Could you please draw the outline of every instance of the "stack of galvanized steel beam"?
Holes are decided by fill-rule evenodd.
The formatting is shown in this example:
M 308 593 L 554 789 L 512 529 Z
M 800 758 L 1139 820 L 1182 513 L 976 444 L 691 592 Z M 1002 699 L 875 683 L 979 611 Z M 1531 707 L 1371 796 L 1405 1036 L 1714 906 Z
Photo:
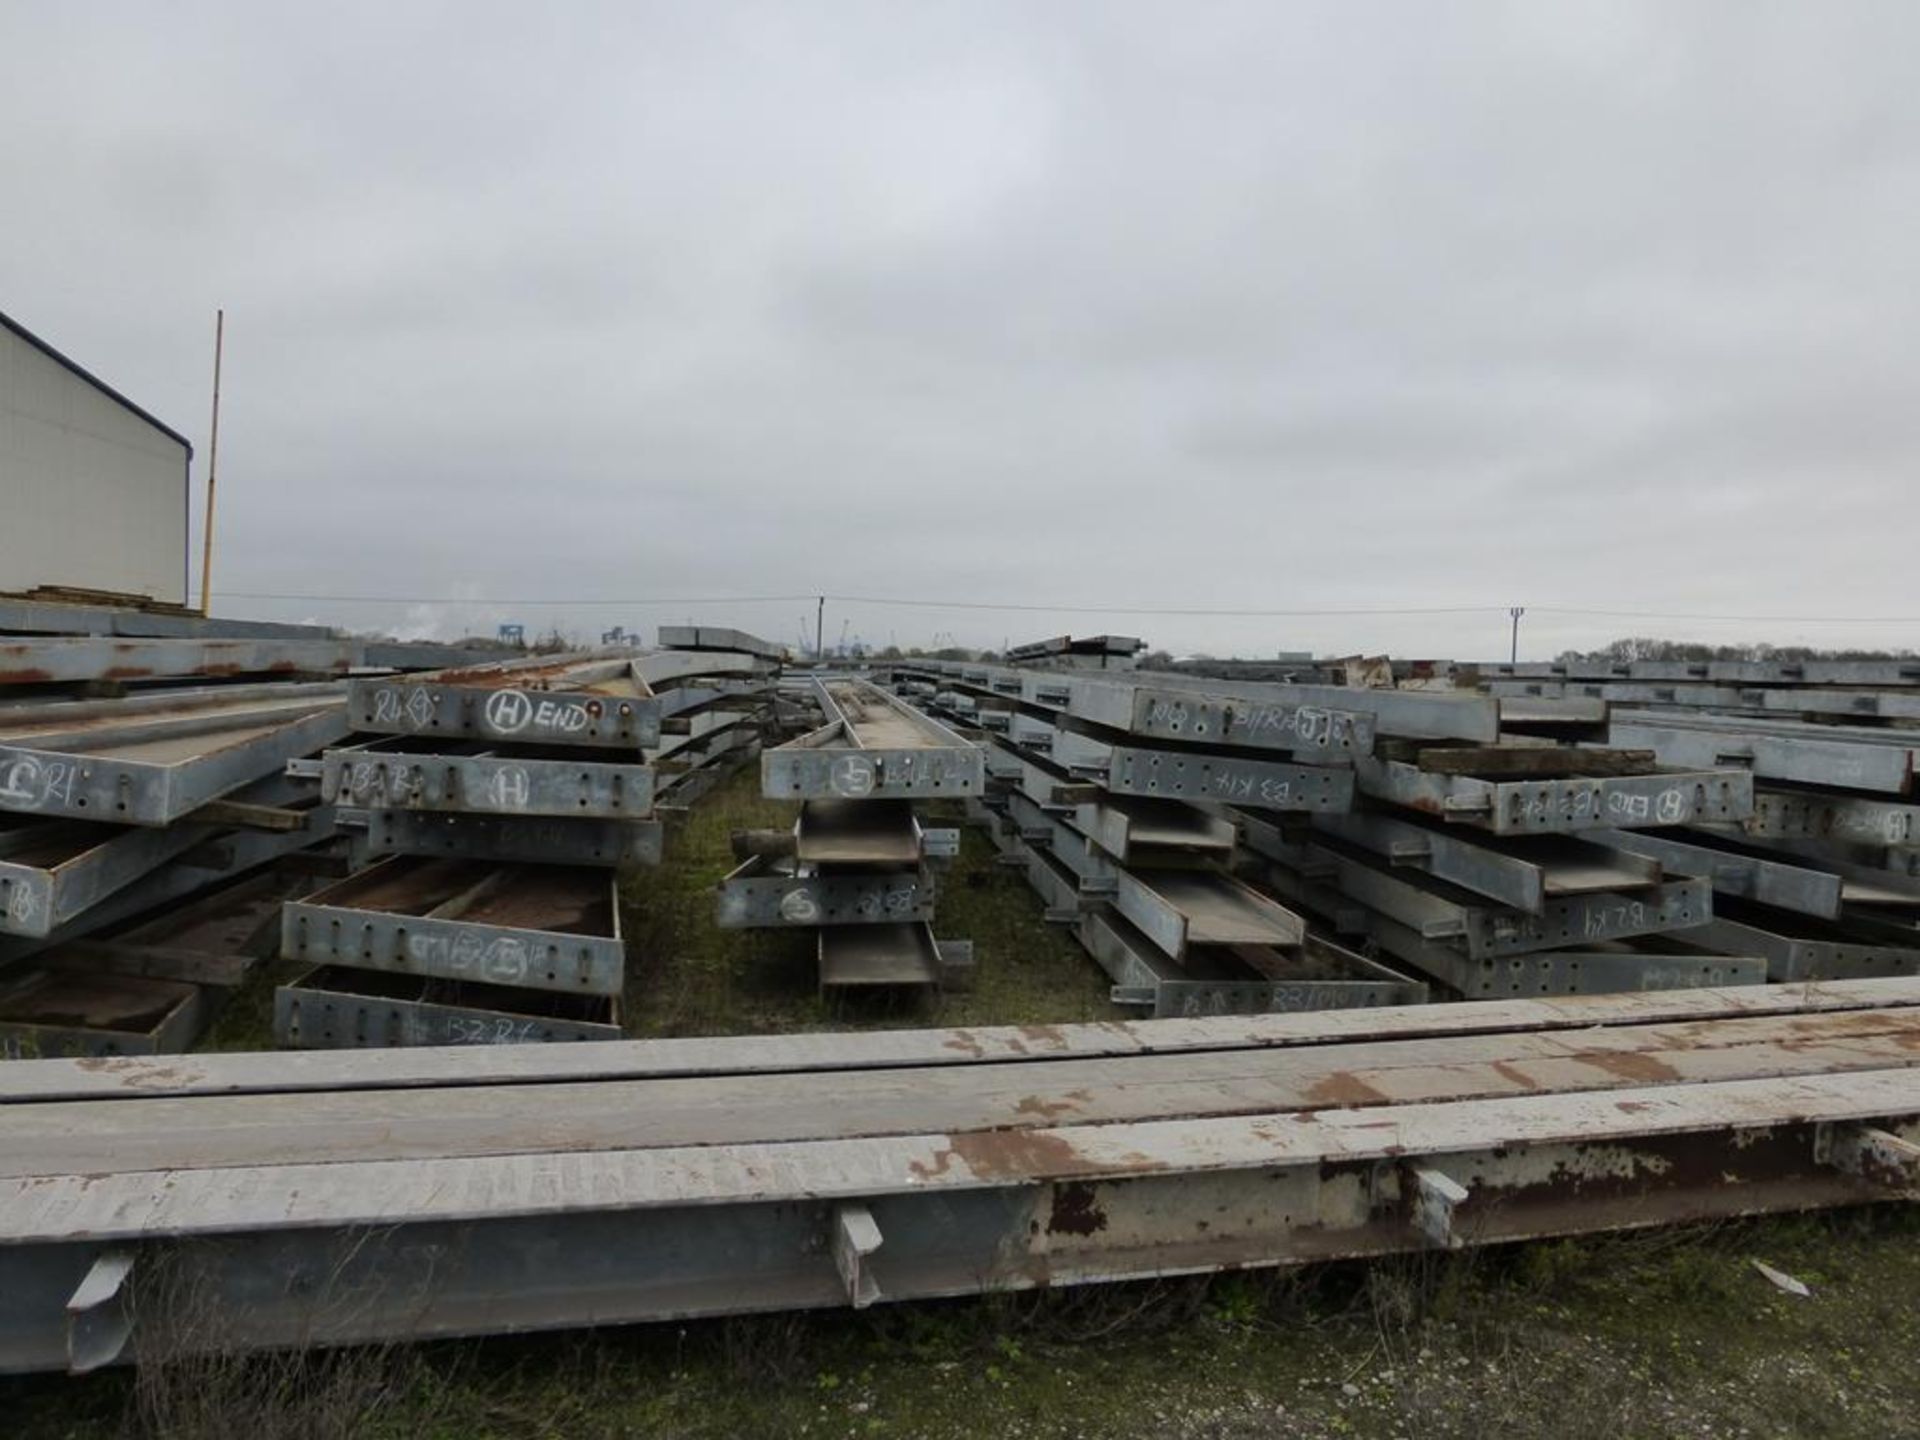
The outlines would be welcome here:
M 1710 950 L 1761 957 L 1775 980 L 1912 973 L 1920 967 L 1920 809 L 1915 792 L 1915 762 L 1920 750 L 1920 660 L 1859 661 L 1660 661 L 1420 666 L 1420 672 L 1492 695 L 1511 721 L 1584 743 L 1634 749 L 1663 766 L 1716 766 L 1746 775 L 1755 791 L 1751 813 L 1743 817 L 1684 816 L 1652 831 L 1599 837 L 1620 854 L 1651 860 L 1712 885 L 1714 919 L 1686 938 Z
M 913 802 L 975 798 L 984 791 L 984 757 L 977 746 L 869 682 L 850 678 L 814 678 L 808 686 L 822 722 L 817 729 L 762 754 L 762 791 L 768 798 L 801 803 L 793 834 L 761 847 L 720 883 L 716 919 L 725 928 L 803 927 L 817 930 L 818 983 L 823 991 L 956 988 L 967 984 L 973 959 L 969 941 L 936 939 L 932 927 L 936 890 L 933 862 L 953 855 L 958 834 L 922 825 Z
M 660 651 L 615 650 L 519 660 L 416 676 L 352 682 L 346 705 L 354 730 L 379 737 L 327 750 L 313 766 L 324 801 L 341 806 L 341 825 L 359 834 L 365 869 L 285 907 L 280 957 L 314 967 L 276 992 L 275 1036 L 283 1046 L 321 1048 L 616 1038 L 626 972 L 617 883 L 619 868 L 659 861 L 663 812 L 685 804 L 756 751 L 781 652 L 740 632 L 666 626 Z
M 910 660 L 893 674 L 942 712 L 978 728 L 991 751 L 995 839 L 1115 980 L 1114 999 L 1162 1014 L 1379 1004 L 1413 999 L 1432 980 L 1470 997 L 1758 982 L 1766 971 L 1759 958 L 1712 956 L 1674 939 L 1712 919 L 1710 887 L 1644 856 L 1626 857 L 1587 836 L 1686 820 L 1739 822 L 1752 812 L 1751 779 L 1735 769 L 1662 772 L 1636 758 L 1502 733 L 1496 702 L 1485 697 L 1411 690 L 1235 682 L 1151 672 L 1096 676 L 1072 671 Z M 1359 940 L 1363 954 L 1331 937 Z
M 286 763 L 346 737 L 350 727 L 340 675 L 356 669 L 437 666 L 465 656 L 457 649 L 345 638 L 321 629 L 34 601 L 0 600 L 0 1047 L 5 1054 L 146 1052 L 181 1048 L 194 1037 L 218 997 L 263 953 L 254 939 L 274 900 L 319 864 L 333 830 L 332 814 L 313 789 L 285 777 Z M 182 909 L 179 903 L 213 887 L 226 887 Z M 271 882 L 251 873 L 279 861 Z

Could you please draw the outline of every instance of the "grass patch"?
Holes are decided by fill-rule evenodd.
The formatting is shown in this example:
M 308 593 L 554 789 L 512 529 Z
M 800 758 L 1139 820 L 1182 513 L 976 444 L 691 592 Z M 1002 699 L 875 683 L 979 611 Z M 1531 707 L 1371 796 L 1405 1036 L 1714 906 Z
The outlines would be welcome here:
M 670 837 L 663 864 L 627 877 L 622 920 L 628 940 L 627 1030 L 638 1036 L 780 1033 L 889 1027 L 1059 1023 L 1123 1018 L 1126 1012 L 1108 1002 L 1109 979 L 1066 930 L 1044 923 L 1040 901 L 1020 875 L 997 866 L 992 845 L 976 830 L 963 828 L 961 855 L 938 875 L 934 927 L 939 937 L 974 941 L 976 968 L 973 990 L 929 999 L 908 995 L 822 999 L 816 985 L 815 932 L 807 929 L 722 930 L 714 923 L 715 885 L 735 866 L 728 841 L 733 830 L 791 828 L 799 807 L 760 796 L 758 768 L 748 767 L 703 799 Z M 959 819 L 927 808 L 933 824 L 959 824 Z
M 1585 1440 L 1678 1436 L 1862 1439 L 1914 1434 L 1920 1394 L 1910 1357 L 1920 1340 L 1920 1219 L 1913 1207 L 1886 1207 L 1371 1262 L 875 1308 L 869 1312 L 772 1316 L 303 1357 L 251 1357 L 156 1380 L 122 1374 L 0 1382 L 0 1411 L 19 1440 L 118 1434 L 183 1440 L 444 1437 L 451 1440 L 584 1440 L 588 1437 L 909 1436 L 938 1440 L 1190 1437 L 1323 1436 L 1478 1440 L 1489 1435 Z M 1757 1256 L 1809 1282 L 1812 1299 L 1784 1296 L 1752 1269 Z

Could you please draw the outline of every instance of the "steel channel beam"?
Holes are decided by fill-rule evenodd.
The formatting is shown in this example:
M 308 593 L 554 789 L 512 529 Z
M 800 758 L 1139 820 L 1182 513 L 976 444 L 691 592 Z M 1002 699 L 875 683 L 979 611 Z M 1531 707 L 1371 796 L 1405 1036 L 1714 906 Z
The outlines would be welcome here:
M 418 855 L 506 862 L 619 867 L 658 865 L 663 855 L 664 827 L 659 820 L 517 817 L 384 809 L 349 809 L 338 812 L 338 825 L 362 835 L 369 856 Z
M 1105 783 L 1111 793 L 1199 801 L 1204 800 L 1278 811 L 1344 811 L 1351 808 L 1355 781 L 1352 770 L 1128 747 L 1113 747 Z
M 1376 723 L 1373 714 L 1312 704 L 1290 704 L 1228 698 L 1143 687 L 1135 688 L 1129 734 L 1196 744 L 1286 751 L 1331 759 L 1372 752 Z
M 1742 826 L 1752 837 L 1768 839 L 1804 839 L 1890 847 L 1920 847 L 1920 805 L 1885 802 L 1864 797 L 1759 786 L 1756 790 L 1754 813 Z
M 283 907 L 281 955 L 285 960 L 396 972 L 409 975 L 586 995 L 617 995 L 625 978 L 625 948 L 620 929 L 618 885 L 606 871 L 548 866 L 502 869 L 484 877 L 515 894 L 511 922 L 487 920 L 485 898 L 461 914 L 442 919 L 438 912 L 480 878 L 485 868 L 398 856 Z M 604 906 L 606 931 L 593 934 L 577 927 L 598 906 Z M 377 891 L 385 897 L 378 908 L 357 902 Z M 554 920 L 540 924 L 543 901 Z
M 1920 690 L 1910 689 L 1898 692 L 1769 688 L 1745 693 L 1755 696 L 1763 709 L 1774 714 L 1825 715 L 1872 720 L 1920 720 Z
M 1367 758 L 1354 762 L 1358 788 L 1363 794 L 1502 835 L 1570 833 L 1603 828 L 1638 828 L 1746 820 L 1753 808 L 1753 776 L 1737 769 L 1618 777 L 1496 782 L 1471 777 L 1429 774 L 1408 763 Z
M 264 1348 L 381 1342 L 785 1309 L 834 1307 L 1311 1262 L 1878 1201 L 1915 1193 L 1910 1151 L 1920 1134 L 1920 1075 L 1898 1071 L 1740 1081 L 1344 1112 L 1279 1127 L 1261 1116 L 1040 1130 L 1022 1159 L 961 1134 L 919 1134 L 798 1146 L 697 1147 L 575 1156 L 562 1168 L 535 1156 L 496 1156 L 383 1167 L 334 1165 L 101 1177 L 37 1188 L 0 1243 L 0 1282 L 11 1300 L 0 1340 L 0 1370 L 88 1369 L 118 1360 Z M 1448 1204 L 1422 1203 L 1441 1177 Z
M 430 982 L 417 977 L 395 977 L 337 966 L 321 966 L 275 989 L 274 1036 L 276 1045 L 296 1049 L 379 1049 L 420 1046 L 481 1046 L 617 1040 L 623 1037 L 617 998 L 593 995 L 556 995 L 549 992 Z M 407 989 L 387 983 L 398 978 Z
M 1759 838 L 1732 826 L 1710 832 L 1764 857 L 1832 873 L 1843 881 L 1843 900 L 1856 898 L 1845 893 L 1848 886 L 1872 887 L 1920 901 L 1920 849 L 1800 839 Z
M 105 826 L 59 820 L 34 820 L 17 830 L 0 830 L 0 933 L 44 938 L 161 865 L 221 833 L 218 826 L 182 823 L 161 829 Z M 270 776 L 234 794 L 234 800 L 277 807 L 299 797 L 300 787 L 283 776 Z
M 1141 734 L 1155 734 L 1179 718 L 1170 707 L 1153 714 L 1155 702 L 1238 707 L 1238 722 L 1219 716 L 1231 729 L 1251 738 L 1230 742 L 1264 748 L 1310 748 L 1324 735 L 1319 747 L 1353 755 L 1371 750 L 1371 732 L 1416 738 L 1461 739 L 1492 743 L 1498 736 L 1498 707 L 1489 698 L 1456 692 L 1422 692 L 1354 687 L 1231 681 L 1154 672 L 1151 680 L 922 660 L 897 663 L 894 669 L 1066 711 L 1087 721 L 1130 732 L 1138 721 L 1150 727 Z
M 1920 684 L 1920 662 L 1907 660 L 1883 661 L 1644 661 L 1622 662 L 1595 661 L 1503 663 L 1495 662 L 1478 663 L 1469 667 L 1483 677 L 1578 680 L 1646 680 L 1672 683 L 1688 681 L 1737 686 L 1784 686 L 1791 685 L 1876 687 Z
M 1424 981 L 1375 981 L 1350 979 L 1286 981 L 1250 980 L 1176 980 L 1145 987 L 1113 986 L 1109 997 L 1115 1005 L 1148 1007 L 1154 1018 L 1198 1017 L 1212 1015 L 1315 1012 L 1421 1002 L 1410 999 L 1414 991 L 1425 992 Z
M 1403 820 L 1372 813 L 1314 816 L 1314 828 L 1384 856 L 1392 865 L 1409 867 L 1521 911 L 1539 914 L 1546 902 L 1546 871 L 1539 865 L 1443 831 L 1434 831 Z
M 780 664 L 762 658 L 727 652 L 701 652 L 677 650 L 631 652 L 634 670 L 647 685 L 663 696 L 673 688 L 693 681 L 726 679 L 751 680 L 784 686 L 785 682 Z
M 1448 944 L 1424 938 L 1419 931 L 1349 900 L 1343 893 L 1282 865 L 1269 870 L 1268 883 L 1281 897 L 1323 916 L 1350 934 L 1363 934 L 1393 958 L 1453 988 L 1469 1000 L 1532 995 L 1583 995 L 1622 992 L 1690 990 L 1700 987 L 1762 985 L 1768 978 L 1767 961 L 1752 955 L 1660 954 L 1626 951 L 1550 951 L 1474 959 Z M 1703 930 L 1695 929 L 1685 937 L 1688 944 L 1698 943 Z
M 1080 918 L 1075 935 L 1114 982 L 1110 997 L 1114 1004 L 1147 1006 L 1155 1018 L 1349 1009 L 1425 1002 L 1428 987 L 1313 935 L 1308 937 L 1302 951 L 1303 972 L 1321 968 L 1324 973 L 1286 980 L 1252 978 L 1232 980 L 1196 978 L 1160 953 L 1137 928 L 1106 906 L 1090 910 Z
M 646 818 L 653 808 L 656 780 L 650 767 L 589 758 L 559 759 L 490 754 L 432 754 L 356 747 L 328 750 L 322 758 L 321 791 L 326 801 L 356 808 L 482 813 L 495 815 L 631 819 Z
M 129 733 L 132 726 L 168 718 L 263 707 L 286 708 L 310 701 L 313 707 L 345 698 L 346 685 L 344 681 L 286 682 L 195 687 L 171 687 L 104 699 L 6 699 L 0 691 L 0 739 L 45 744 L 44 731 L 81 739 L 96 733 L 104 726 L 117 735 Z M 145 732 L 157 736 L 168 732 L 163 728 Z
M 663 625 L 657 628 L 657 643 L 662 650 L 707 652 L 714 651 L 734 653 L 762 658 L 774 662 L 783 662 L 787 656 L 786 648 L 734 628 L 697 625 Z
M 1135 797 L 1115 797 L 1115 803 L 1083 803 L 1074 808 L 1074 827 L 1121 863 L 1164 856 L 1171 852 L 1221 856 L 1228 855 L 1236 842 L 1233 824 L 1183 804 L 1165 805 Z M 1153 807 L 1151 811 L 1134 810 L 1132 806 Z
M 690 715 L 688 733 L 664 736 L 659 743 L 643 752 L 647 763 L 663 769 L 679 766 L 694 768 L 709 762 L 747 738 L 757 738 L 759 716 L 751 712 L 706 710 Z
M 1136 872 L 1114 862 L 1067 824 L 1044 815 L 1034 822 L 1052 825 L 1051 854 L 1078 877 L 1081 894 L 1109 896 L 1116 910 L 1170 957 L 1180 960 L 1193 944 L 1223 943 L 1292 946 L 1302 943 L 1305 927 L 1298 917 L 1232 877 L 1211 870 L 1159 870 Z M 1225 930 L 1209 929 L 1210 917 L 1216 917 Z M 1017 806 L 1024 797 L 1013 797 Z
M 43 938 L 102 900 L 215 833 L 212 827 L 182 824 L 162 829 L 77 827 L 58 858 L 27 861 L 12 859 L 0 851 L 0 933 Z M 49 821 L 45 826 L 67 828 L 69 822 Z
M 1841 878 L 1835 874 L 1659 834 L 1635 831 L 1593 831 L 1595 841 L 1628 854 L 1649 858 L 1674 873 L 1706 878 L 1717 895 L 1725 895 L 1829 919 L 1839 917 L 1843 888 Z
M 785 800 L 961 797 L 983 793 L 985 772 L 982 750 L 937 721 L 874 686 L 840 683 L 838 700 L 831 685 L 818 682 L 815 694 L 828 722 L 809 735 L 762 753 L 763 793 L 769 798 Z M 893 742 L 906 737 L 914 741 L 909 746 Z
M 724 929 L 922 922 L 932 921 L 936 890 L 933 874 L 924 867 L 902 872 L 791 875 L 771 872 L 764 858 L 756 857 L 743 863 L 717 884 L 716 923 Z
M 1710 923 L 1686 936 L 1688 942 L 1718 953 L 1760 956 L 1766 965 L 1766 978 L 1773 983 L 1874 978 L 1920 974 L 1920 946 L 1884 945 L 1849 939 L 1793 935 L 1746 920 L 1717 915 Z
M 1683 768 L 1737 765 L 1762 778 L 1901 795 L 1912 794 L 1916 759 L 1920 754 L 1920 737 L 1912 732 L 1703 715 L 1684 712 L 1615 711 L 1608 733 L 1611 745 L 1654 750 L 1662 763 Z
M 950 967 L 971 967 L 971 942 L 940 942 L 928 923 L 830 925 L 816 928 L 817 975 L 821 991 L 903 987 L 940 987 Z
M 1760 708 L 1759 692 L 1723 686 L 1629 682 L 1602 682 L 1495 680 L 1485 686 L 1486 691 L 1502 701 L 1519 698 L 1596 701 L 1609 708 L 1614 705 L 1664 706 L 1734 711 Z
M 1494 695 L 1590 697 L 1610 705 L 1668 707 L 1773 716 L 1821 715 L 1868 720 L 1920 720 L 1920 690 L 1831 690 L 1805 687 L 1757 686 L 1667 685 L 1630 682 L 1550 682 L 1494 681 L 1486 688 Z
M 987 680 L 992 693 L 1017 696 L 1023 703 L 1054 711 L 1072 719 L 1126 735 L 1308 755 L 1326 762 L 1372 751 L 1376 717 L 1366 711 L 1338 708 L 1333 698 L 1320 691 L 1310 700 L 1259 698 L 1073 674 L 1051 673 L 1014 677 L 998 671 Z
M 1546 726 L 1597 725 L 1605 722 L 1608 708 L 1605 701 L 1586 697 L 1501 696 L 1497 698 L 1503 731 L 1516 726 Z
M 118 605 L 32 599 L 8 596 L 0 598 L 0 633 L 61 635 L 122 636 L 134 638 L 331 640 L 339 637 L 325 626 L 207 617 L 196 613 L 147 610 Z
M 1797 984 L 1536 1000 L 1528 998 L 1393 1008 L 1319 1017 L 1265 1016 L 1155 1024 L 1115 1021 L 1045 1028 L 1012 1025 L 672 1038 L 557 1049 L 432 1054 L 288 1055 L 269 1052 L 208 1053 L 186 1064 L 97 1067 L 64 1061 L 0 1068 L 0 1128 L 11 1106 L 46 1103 L 233 1097 L 333 1095 L 340 1104 L 359 1092 L 433 1090 L 450 1097 L 483 1086 L 846 1073 L 874 1069 L 904 1072 L 1070 1060 L 1121 1060 L 1136 1056 L 1216 1056 L 1233 1050 L 1275 1055 L 1335 1045 L 1378 1046 L 1412 1038 L 1530 1036 L 1547 1045 L 1571 1040 L 1575 1049 L 1641 1026 L 1692 1026 L 1705 1021 L 1791 1016 L 1806 1020 L 1920 1004 L 1920 981 L 1899 977 L 1808 986 Z
M 1088 907 L 1096 902 L 1082 896 L 1077 876 L 1054 856 L 1047 843 L 1022 839 L 1016 827 L 1009 824 L 1002 837 L 1004 852 L 1021 858 L 1026 879 L 1041 901 L 1044 921 L 1053 924 L 1077 924 Z
M 126 702 L 75 701 L 18 706 L 0 713 L 0 745 L 43 751 L 99 752 L 132 750 L 162 741 L 168 754 L 188 747 L 196 737 L 260 729 L 295 720 L 325 709 L 343 707 L 344 687 L 331 684 L 288 684 L 281 693 L 260 696 L 258 692 L 282 687 L 236 686 L 237 693 L 255 698 L 231 700 L 215 691 L 195 690 L 165 697 L 180 703 L 159 704 L 160 697 L 139 697 Z
M 25 746 L 0 746 L 0 809 L 149 827 L 166 826 L 252 782 L 281 771 L 289 759 L 313 753 L 346 735 L 345 709 L 337 704 L 251 724 L 227 715 L 192 733 L 171 736 L 163 758 L 146 758 L 135 741 L 118 754 L 110 740 L 85 749 L 38 749 Z
M 1471 959 L 1485 959 L 1685 930 L 1704 924 L 1712 915 L 1710 883 L 1700 880 L 1678 880 L 1628 893 L 1597 892 L 1548 898 L 1538 914 L 1485 907 L 1453 900 L 1353 857 L 1314 844 L 1295 851 L 1304 861 L 1293 866 L 1313 874 L 1323 869 L 1338 876 L 1338 887 L 1344 896 L 1420 933 L 1425 939 L 1455 941 Z
M 549 667 L 543 679 L 523 686 L 447 683 L 432 679 L 363 679 L 349 682 L 348 707 L 355 729 L 366 733 L 484 739 L 503 742 L 635 750 L 658 742 L 662 712 L 657 700 L 640 695 L 630 661 L 598 661 L 566 667 Z M 625 679 L 631 693 L 618 693 L 610 684 Z
M 755 736 L 723 748 L 691 768 L 666 778 L 661 784 L 657 800 L 661 806 L 681 810 L 689 808 L 727 778 L 758 758 L 761 748 L 759 738 Z
M 30 638 L 0 635 L 0 685 L 131 681 L 261 674 L 343 674 L 362 659 L 362 644 L 350 640 L 245 638 L 213 639 L 141 639 L 105 636 Z
M 299 850 L 325 842 L 335 833 L 332 809 L 321 808 L 310 811 L 306 830 L 281 832 L 241 830 L 215 833 L 189 850 L 104 899 L 42 937 L 0 935 L 0 964 L 28 956 L 47 948 L 91 935 L 106 927 L 193 894 L 212 885 Z
M 1326 687 L 1237 686 L 1231 682 L 1192 681 L 1159 674 L 1150 681 L 1058 672 L 995 672 L 987 677 L 986 688 L 1106 729 L 1145 738 L 1172 738 L 1337 759 L 1372 750 L 1377 721 L 1371 710 L 1358 703 L 1361 693 Z
M 1223 857 L 1231 854 L 1236 832 L 1232 822 L 1178 802 L 1120 798 L 1117 805 L 1098 803 L 1062 804 L 1055 800 L 1056 787 L 1070 783 L 1024 756 L 995 747 L 990 747 L 990 754 L 1003 754 L 1018 763 L 1017 791 L 1024 804 L 1024 824 L 1043 828 L 1056 821 L 1067 824 L 1081 844 L 1095 845 L 1105 858 L 1123 865 L 1140 861 L 1163 864 L 1172 859 Z M 1127 810 L 1128 805 L 1155 807 L 1145 815 Z M 1163 818 L 1162 810 L 1177 818 Z
M 36 966 L 95 976 L 117 976 L 181 982 L 230 992 L 264 962 L 277 943 L 281 906 L 288 897 L 313 887 L 312 877 L 291 867 L 266 870 L 208 889 L 184 903 L 109 929 L 96 937 L 57 945 L 32 957 Z
M 27 965 L 0 975 L 0 1061 L 62 1056 L 85 1057 L 170 1054 L 186 1050 L 199 1035 L 210 1016 L 210 1006 L 200 986 L 151 978 L 43 969 Z

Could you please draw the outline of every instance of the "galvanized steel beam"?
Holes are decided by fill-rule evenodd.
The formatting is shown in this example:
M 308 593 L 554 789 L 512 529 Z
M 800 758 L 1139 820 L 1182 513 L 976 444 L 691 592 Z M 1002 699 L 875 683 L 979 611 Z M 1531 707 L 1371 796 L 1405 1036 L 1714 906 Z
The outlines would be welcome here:
M 1746 820 L 1753 810 L 1753 776 L 1736 769 L 1604 778 L 1494 782 L 1471 777 L 1429 774 L 1408 763 L 1367 758 L 1356 761 L 1355 774 L 1360 792 L 1459 823 L 1505 835 L 1568 833 L 1604 828 L 1639 828 Z
M 282 913 L 282 959 L 396 972 L 415 976 L 590 995 L 617 995 L 624 983 L 625 957 L 616 884 L 604 870 L 550 866 L 492 867 L 484 863 L 399 856 L 286 905 Z

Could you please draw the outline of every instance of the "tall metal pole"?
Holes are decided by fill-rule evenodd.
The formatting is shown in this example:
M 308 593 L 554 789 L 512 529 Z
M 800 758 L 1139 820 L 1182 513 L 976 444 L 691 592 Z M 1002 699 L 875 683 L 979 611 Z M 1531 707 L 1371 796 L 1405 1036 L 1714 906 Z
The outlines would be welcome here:
M 823 661 L 825 657 L 824 646 L 824 612 L 825 596 L 818 597 L 816 628 L 816 659 Z
M 223 308 L 217 310 L 211 422 L 204 528 L 202 578 L 200 610 L 203 616 L 210 614 L 210 589 L 216 486 L 222 360 L 223 356 L 224 312 Z
M 1510 607 L 1510 615 L 1512 623 L 1512 634 L 1510 654 L 1510 663 L 1517 663 L 1517 645 L 1519 622 L 1525 612 L 1525 607 Z

